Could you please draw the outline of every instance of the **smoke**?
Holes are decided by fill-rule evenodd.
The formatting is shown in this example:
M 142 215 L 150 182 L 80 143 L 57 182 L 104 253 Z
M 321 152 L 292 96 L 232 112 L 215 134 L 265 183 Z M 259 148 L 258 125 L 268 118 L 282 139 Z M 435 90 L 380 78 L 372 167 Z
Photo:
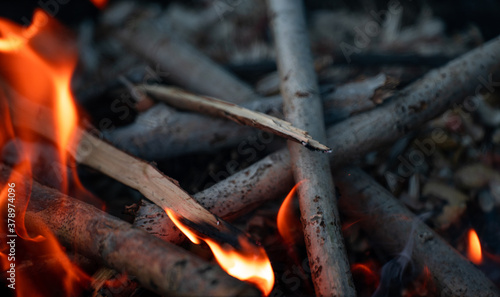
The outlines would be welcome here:
M 412 227 L 410 232 L 408 241 L 403 249 L 398 255 L 383 266 L 381 272 L 381 279 L 379 285 L 374 293 L 371 297 L 377 297 L 394 296 L 398 294 L 403 284 L 403 276 L 408 267 L 410 267 L 415 238 L 414 233 L 418 223 L 427 220 L 432 214 L 428 212 L 418 216 L 412 223 Z

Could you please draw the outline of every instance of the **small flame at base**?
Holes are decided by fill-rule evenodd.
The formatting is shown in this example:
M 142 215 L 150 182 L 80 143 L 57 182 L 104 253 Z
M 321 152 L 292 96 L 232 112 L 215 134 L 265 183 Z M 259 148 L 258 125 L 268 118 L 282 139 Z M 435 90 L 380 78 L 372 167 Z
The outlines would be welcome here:
M 195 244 L 200 244 L 202 239 L 207 244 L 213 253 L 215 258 L 223 270 L 230 275 L 243 281 L 247 281 L 257 286 L 263 292 L 265 296 L 268 296 L 272 290 L 274 285 L 274 273 L 270 262 L 265 251 L 262 247 L 257 247 L 253 245 L 244 237 L 239 237 L 239 243 L 242 250 L 236 250 L 231 246 L 227 244 L 220 244 L 210 239 L 199 236 L 192 231 L 179 220 L 177 215 L 166 207 L 165 211 L 169 217 L 180 230 Z
M 480 241 L 476 232 L 473 228 L 468 231 L 468 240 L 467 255 L 470 261 L 476 265 L 480 265 L 482 262 L 482 251 Z
M 288 244 L 293 244 L 298 242 L 303 236 L 302 226 L 300 220 L 295 216 L 294 211 L 293 199 L 298 188 L 304 181 L 301 181 L 295 185 L 286 197 L 283 202 L 278 212 L 277 217 L 277 225 L 278 231 L 284 240 Z

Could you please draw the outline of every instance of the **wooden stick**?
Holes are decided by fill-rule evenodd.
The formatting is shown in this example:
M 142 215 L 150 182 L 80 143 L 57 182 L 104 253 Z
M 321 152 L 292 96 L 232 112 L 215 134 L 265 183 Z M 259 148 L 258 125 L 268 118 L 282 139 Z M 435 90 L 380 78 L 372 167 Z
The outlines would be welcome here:
M 500 66 L 500 38 L 496 38 L 483 46 L 473 50 L 440 69 L 428 73 L 425 77 L 397 93 L 391 101 L 383 106 L 368 112 L 354 116 L 328 129 L 329 140 L 327 143 L 333 148 L 333 155 L 329 155 L 331 167 L 336 167 L 362 157 L 363 155 L 395 140 L 440 114 L 455 104 L 459 104 L 481 84 L 477 79 L 486 77 Z M 284 196 L 293 186 L 293 179 L 289 152 L 285 150 L 280 150 L 255 163 L 251 166 L 235 174 L 194 196 L 198 202 L 214 213 L 227 219 L 253 209 L 257 205 L 266 201 Z M 171 227 L 165 227 L 162 235 L 175 237 Z M 419 106 L 422 99 L 427 100 L 426 108 L 413 108 Z M 149 215 L 153 217 L 162 209 L 155 208 Z M 159 220 L 157 228 L 163 228 L 163 222 Z M 462 82 L 457 85 L 456 81 Z
M 339 122 L 354 114 L 373 109 L 394 93 L 394 89 L 398 82 L 393 78 L 389 77 L 382 73 L 376 76 L 367 78 L 361 81 L 357 81 L 344 84 L 337 87 L 331 92 L 327 94 L 323 97 L 323 105 L 325 120 L 325 124 L 330 125 Z
M 258 112 L 253 111 L 231 103 L 209 97 L 198 96 L 177 88 L 154 85 L 141 85 L 139 87 L 159 100 L 173 106 L 181 109 L 195 111 L 213 116 L 226 118 L 242 125 L 251 126 L 267 132 L 269 132 L 301 144 L 310 149 L 325 152 L 330 152 L 329 148 L 315 140 L 304 130 L 292 126 L 289 122 Z
M 168 72 L 170 80 L 191 91 L 238 103 L 244 102 L 257 97 L 251 87 L 236 78 L 192 46 L 164 27 L 161 20 L 138 18 L 124 26 L 117 26 L 111 30 L 110 36 L 116 37 L 128 48 L 153 65 L 159 65 L 162 70 Z
M 157 104 L 139 116 L 133 124 L 110 131 L 103 131 L 103 137 L 117 147 L 126 151 L 135 156 L 146 159 L 174 158 L 181 155 L 193 153 L 207 153 L 241 143 L 250 137 L 255 137 L 256 133 L 255 129 L 222 119 L 211 118 L 207 116 L 177 111 L 163 104 Z
M 208 210 L 216 215 L 228 220 L 234 219 L 252 210 L 265 201 L 283 196 L 293 188 L 293 179 L 292 175 L 286 173 L 291 172 L 291 167 L 288 152 L 284 151 L 284 159 L 280 159 L 276 154 L 271 155 L 256 163 L 258 166 L 253 165 L 237 174 L 233 175 L 209 188 L 192 196 Z M 185 238 L 173 224 L 162 209 L 156 205 L 148 202 L 143 202 L 137 213 L 134 223 L 137 226 L 166 241 L 179 243 Z M 282 176 L 283 173 L 288 174 L 285 181 Z M 258 189 L 253 186 L 258 184 Z
M 295 143 L 288 142 L 295 182 L 305 181 L 298 189 L 299 204 L 301 213 L 301 218 L 311 273 L 316 295 L 321 296 L 356 296 L 342 235 L 333 182 L 327 156 L 318 154 L 312 154 Z M 268 7 L 275 43 L 278 69 L 281 81 L 280 85 L 284 103 L 285 118 L 295 126 L 308 130 L 312 136 L 321 141 L 326 140 L 322 106 L 312 60 L 303 8 L 301 0 L 268 0 Z
M 335 174 L 335 179 L 340 195 L 339 203 L 343 211 L 359 221 L 362 227 L 375 243 L 379 243 L 388 253 L 401 252 L 409 241 L 413 241 L 411 260 L 419 267 L 427 267 L 440 292 L 440 296 L 458 297 L 489 296 L 500 296 L 500 291 L 485 275 L 461 255 L 435 232 L 420 220 L 399 201 L 368 175 L 358 168 L 348 168 Z M 412 226 L 415 226 L 412 234 Z
M 73 134 L 79 140 L 68 145 L 67 150 L 78 162 L 93 168 L 140 192 L 146 197 L 163 209 L 169 208 L 178 215 L 183 217 L 188 225 L 202 236 L 206 236 L 219 243 L 227 243 L 239 251 L 240 245 L 240 240 L 246 241 L 250 245 L 254 245 L 242 232 L 209 212 L 194 200 L 191 196 L 178 186 L 177 182 L 164 175 L 152 165 L 123 152 L 97 137 L 77 127 Z M 57 132 L 49 125 L 42 125 L 38 123 L 50 123 L 55 117 L 52 111 L 44 106 L 27 100 L 8 87 L 3 87 L 8 94 L 13 122 L 15 126 L 20 126 L 30 129 L 51 140 L 56 141 Z M 22 114 L 22 121 L 17 115 Z
M 179 112 L 162 104 L 158 104 L 149 110 L 140 114 L 133 124 L 104 133 L 104 137 L 118 147 L 136 156 L 147 159 L 160 159 L 176 157 L 183 154 L 200 153 L 210 153 L 224 148 L 233 147 L 247 143 L 256 138 L 255 130 L 244 126 L 239 126 L 221 119 L 214 119 L 190 113 Z M 325 95 L 323 99 L 325 118 L 326 123 L 334 123 L 347 118 L 350 114 L 357 113 L 367 108 L 375 107 L 373 100 L 376 94 L 386 96 L 390 89 L 382 90 L 391 84 L 388 78 L 383 79 L 383 74 L 360 82 L 347 83 L 338 87 L 330 94 Z M 282 117 L 282 99 L 280 95 L 274 97 L 262 98 L 243 103 L 242 107 L 277 117 Z M 343 106 L 343 102 L 352 102 L 353 105 Z
M 89 257 L 102 262 L 108 266 L 135 276 L 143 286 L 161 295 L 178 296 L 199 296 L 203 295 L 222 296 L 260 296 L 259 292 L 251 286 L 229 276 L 216 265 L 209 264 L 178 247 L 161 241 L 138 229 L 94 207 L 65 195 L 51 188 L 46 187 L 35 182 L 31 183 L 26 181 L 25 177 L 5 166 L 0 164 L 0 180 L 3 185 L 8 180 L 16 184 L 16 197 L 30 197 L 26 217 L 26 225 L 29 231 L 38 229 L 40 219 L 54 233 L 63 245 L 73 248 Z
M 280 80 L 279 73 L 276 71 L 270 73 L 266 75 L 257 82 L 255 88 L 258 93 L 264 96 L 267 96 L 277 94 L 280 92 Z M 328 56 L 325 56 L 315 59 L 314 63 L 314 67 L 316 74 L 324 70 L 328 67 L 332 65 L 333 61 L 331 57 Z

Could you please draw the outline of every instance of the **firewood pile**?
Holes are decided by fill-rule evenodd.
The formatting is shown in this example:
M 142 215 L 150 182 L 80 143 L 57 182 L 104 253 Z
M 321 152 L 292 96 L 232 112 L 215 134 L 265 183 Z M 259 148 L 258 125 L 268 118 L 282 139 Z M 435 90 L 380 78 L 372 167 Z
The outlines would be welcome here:
M 449 2 L 361 1 L 350 3 L 288 0 L 226 1 L 66 1 L 54 0 L 12 5 L 0 20 L 0 177 L 2 296 L 407 296 L 500 296 L 500 172 L 500 74 L 499 4 L 479 0 L 473 9 L 459 0 L 452 15 Z

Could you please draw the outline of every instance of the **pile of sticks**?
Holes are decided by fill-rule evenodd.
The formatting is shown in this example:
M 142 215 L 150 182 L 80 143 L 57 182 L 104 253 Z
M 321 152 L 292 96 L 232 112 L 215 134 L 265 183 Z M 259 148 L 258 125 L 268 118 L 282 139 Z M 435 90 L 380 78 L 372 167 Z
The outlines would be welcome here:
M 63 245 L 73 247 L 88 258 L 95 259 L 109 268 L 135 276 L 140 285 L 159 294 L 173 296 L 259 296 L 257 289 L 226 274 L 216 265 L 207 262 L 174 245 L 186 239 L 165 214 L 166 207 L 179 214 L 196 233 L 239 249 L 241 237 L 253 245 L 252 240 L 226 221 L 247 213 L 267 201 L 283 197 L 296 183 L 303 181 L 298 190 L 301 219 L 314 289 L 318 296 L 356 296 L 341 230 L 339 211 L 353 218 L 363 217 L 362 226 L 388 253 L 403 249 L 410 237 L 414 238 L 413 262 L 428 268 L 441 296 L 500 296 L 500 292 L 483 274 L 359 168 L 342 168 L 368 153 L 396 140 L 473 95 L 481 77 L 488 77 L 500 67 L 500 38 L 495 39 L 428 73 L 417 81 L 397 92 L 383 105 L 355 108 L 349 104 L 348 118 L 325 128 L 324 110 L 342 108 L 321 98 L 308 39 L 302 2 L 297 0 L 268 0 L 267 5 L 275 44 L 281 96 L 264 98 L 172 32 L 164 32 L 150 20 L 139 20 L 122 27 L 114 20 L 107 23 L 110 35 L 147 62 L 160 65 L 171 74 L 170 80 L 191 92 L 159 85 L 129 85 L 138 102 L 163 102 L 176 108 L 208 114 L 212 117 L 182 112 L 160 103 L 147 104 L 148 110 L 140 114 L 133 124 L 111 131 L 101 131 L 79 127 L 79 142 L 67 150 L 80 163 L 101 172 L 138 191 L 148 199 L 139 209 L 133 226 L 94 207 L 34 182 L 26 215 L 27 228 L 35 228 L 40 220 L 54 233 Z M 151 164 L 141 159 L 174 157 L 182 153 L 201 152 L 233 146 L 255 133 L 255 127 L 288 139 L 288 148 L 275 152 L 245 169 L 192 196 Z M 15 122 L 15 126 L 25 126 L 50 139 L 55 139 L 54 132 L 38 124 L 53 116 L 44 106 L 33 106 L 11 89 L 6 97 L 15 98 L 10 106 L 13 113 L 23 112 L 30 121 Z M 347 95 L 342 99 L 355 104 L 359 97 L 370 98 L 389 81 L 385 76 L 377 76 L 351 99 Z M 3 186 L 12 177 L 20 189 L 29 190 L 27 180 L 5 165 L 0 165 L 0 179 Z M 221 118 L 233 120 L 242 126 L 232 124 Z M 371 110 L 349 116 L 367 109 Z

